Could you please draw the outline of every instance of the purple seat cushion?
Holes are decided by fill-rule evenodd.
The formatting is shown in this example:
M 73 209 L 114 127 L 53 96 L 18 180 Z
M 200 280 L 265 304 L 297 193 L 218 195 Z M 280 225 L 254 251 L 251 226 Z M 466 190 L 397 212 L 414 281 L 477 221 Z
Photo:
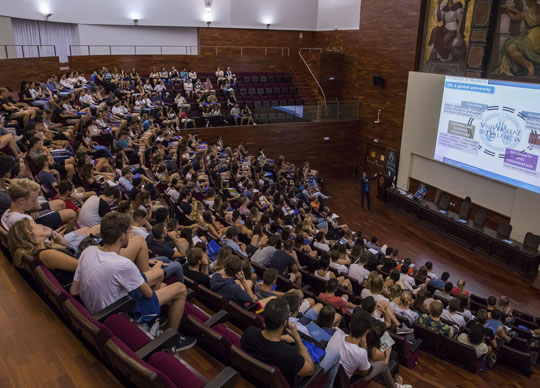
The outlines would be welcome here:
M 173 356 L 165 352 L 161 351 L 154 354 L 149 358 L 148 362 L 149 364 L 163 373 L 178 387 L 203 388 L 205 384 L 199 377 L 192 373 L 189 369 Z
M 126 344 L 131 350 L 136 351 L 145 345 L 150 342 L 150 338 L 132 322 L 124 316 L 119 314 L 113 314 L 105 319 L 104 324 L 112 331 L 114 335 Z
M 186 317 L 190 315 L 191 315 L 196 319 L 201 322 L 206 322 L 209 318 L 209 316 L 204 312 L 192 304 L 186 301 L 184 311 L 184 316 Z
M 237 347 L 237 348 L 241 348 L 240 340 L 240 336 L 234 332 L 223 325 L 220 324 L 215 326 L 212 329 L 216 332 L 223 336 L 227 340 L 230 345 L 233 345 Z

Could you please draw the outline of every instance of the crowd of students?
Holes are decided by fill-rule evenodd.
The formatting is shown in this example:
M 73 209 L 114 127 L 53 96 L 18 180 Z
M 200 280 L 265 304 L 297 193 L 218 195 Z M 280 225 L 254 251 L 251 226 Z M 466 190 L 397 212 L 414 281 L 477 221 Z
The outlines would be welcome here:
M 131 83 L 139 78 L 135 71 L 118 79 L 106 72 L 98 72 L 93 82 L 117 84 L 96 87 L 103 99 L 92 96 L 85 108 L 70 105 L 77 94 L 88 95 L 83 74 L 64 74 L 58 84 L 52 76 L 47 83 L 47 104 L 11 101 L 5 89 L 0 89 L 0 107 L 6 112 L 0 142 L 0 208 L 2 227 L 6 230 L 14 265 L 23 268 L 24 255 L 35 255 L 94 314 L 129 293 L 137 302 L 132 315 L 144 327 L 152 327 L 163 305 L 168 305 L 167 327 L 179 329 L 188 292 L 183 282 L 186 277 L 245 307 L 256 304 L 266 328 L 248 328 L 242 336 L 242 348 L 257 359 L 278 366 L 292 387 L 296 378 L 313 374 L 317 362 L 327 373 L 326 386 L 331 387 L 340 365 L 349 378 L 376 379 L 386 387 L 406 387 L 397 371 L 388 367 L 397 357 L 391 346 L 382 346 L 387 330 L 414 340 L 413 323 L 428 327 L 475 348 L 479 358 L 486 355 L 486 366 L 494 365 L 498 343 L 510 341 L 513 334 L 504 324 L 512 318 L 508 298 L 490 298 L 488 307 L 471 314 L 469 293 L 460 279 L 455 288 L 446 272 L 439 277 L 431 262 L 418 267 L 409 259 L 400 260 L 398 250 L 379 243 L 376 237 L 367 238 L 338 221 L 321 190 L 318 173 L 306 161 L 298 167 L 280 157 L 275 160 L 266 157 L 262 149 L 250 156 L 241 140 L 235 148 L 226 147 L 219 137 L 207 145 L 194 134 L 180 135 L 177 118 L 139 112 L 122 111 L 129 96 L 117 97 L 127 76 Z M 315 295 L 304 288 L 310 276 L 325 282 L 325 289 Z M 156 72 L 156 86 L 165 79 L 182 78 L 186 71 Z M 181 350 L 195 345 L 196 339 L 183 336 L 175 349 Z M 220 85 L 235 81 L 229 69 L 217 78 Z M 290 288 L 276 288 L 277 278 L 285 278 Z M 325 355 L 320 358 L 313 357 L 312 343 Z M 310 272 L 304 261 L 307 257 L 318 266 Z M 186 80 L 197 77 L 195 72 L 188 72 Z M 314 340 L 307 350 L 306 337 Z M 176 206 L 180 215 L 171 218 Z

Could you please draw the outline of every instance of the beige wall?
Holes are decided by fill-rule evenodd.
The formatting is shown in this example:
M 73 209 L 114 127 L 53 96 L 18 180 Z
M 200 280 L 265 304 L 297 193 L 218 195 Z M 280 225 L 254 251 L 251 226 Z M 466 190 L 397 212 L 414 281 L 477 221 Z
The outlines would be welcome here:
M 0 45 L 14 45 L 14 40 L 11 21 L 11 17 L 0 16 Z M 17 54 L 14 47 L 8 47 L 8 54 L 9 58 L 16 58 Z M 6 54 L 5 47 L 0 46 L 0 59 L 6 59 Z
M 513 227 L 512 238 L 522 241 L 525 233 L 530 232 L 540 235 L 540 221 L 538 217 L 540 206 L 540 194 L 521 189 L 462 170 L 442 163 L 433 159 L 435 147 L 445 76 L 436 74 L 410 72 L 409 76 L 400 157 L 400 164 L 398 178 L 398 188 L 408 188 L 409 177 L 423 181 L 462 198 L 469 196 L 475 203 L 503 214 L 509 216 Z

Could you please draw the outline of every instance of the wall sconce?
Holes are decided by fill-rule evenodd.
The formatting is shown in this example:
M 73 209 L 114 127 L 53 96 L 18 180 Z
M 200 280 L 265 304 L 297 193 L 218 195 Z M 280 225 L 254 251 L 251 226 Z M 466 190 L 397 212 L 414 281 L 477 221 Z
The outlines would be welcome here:
M 208 28 L 210 27 L 211 23 L 211 21 L 207 21 L 206 23 Z
M 49 14 L 43 15 L 45 16 L 45 20 L 48 21 L 49 21 L 49 18 L 54 14 L 50 13 L 47 13 Z
M 133 19 L 133 22 L 135 26 L 137 26 L 139 21 L 139 19 Z
M 269 30 L 271 25 L 272 24 L 268 23 L 266 25 L 267 30 Z

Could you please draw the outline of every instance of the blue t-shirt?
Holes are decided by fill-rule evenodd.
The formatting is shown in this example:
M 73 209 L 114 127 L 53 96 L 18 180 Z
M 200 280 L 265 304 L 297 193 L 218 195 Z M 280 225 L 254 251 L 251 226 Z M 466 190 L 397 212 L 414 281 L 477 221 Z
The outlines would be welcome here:
M 53 186 L 54 183 L 57 183 L 56 177 L 51 173 L 47 171 L 40 171 L 37 176 L 38 179 L 40 183 L 44 185 L 52 196 L 55 196 L 57 193 L 54 187 Z
M 145 120 L 142 125 L 142 126 L 144 130 L 144 131 L 148 130 L 151 124 L 149 120 Z

